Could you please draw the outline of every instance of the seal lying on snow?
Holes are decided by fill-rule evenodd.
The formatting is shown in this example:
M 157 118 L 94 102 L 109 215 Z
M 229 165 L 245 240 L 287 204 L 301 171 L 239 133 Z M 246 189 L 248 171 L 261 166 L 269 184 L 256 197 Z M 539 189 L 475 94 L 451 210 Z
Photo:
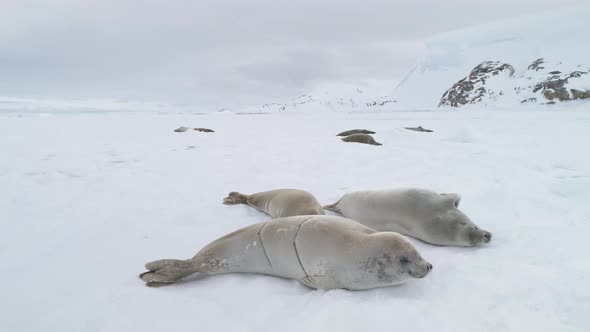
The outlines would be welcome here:
M 424 260 L 409 240 L 400 234 L 389 232 L 377 232 L 349 219 L 335 216 L 295 216 L 256 224 L 243 228 L 218 239 L 206 246 L 192 258 L 187 260 L 165 259 L 148 263 L 144 266 L 149 270 L 139 276 L 150 286 L 161 286 L 173 283 L 182 278 L 195 274 L 212 275 L 230 273 L 257 273 L 298 280 L 309 287 L 319 289 L 332 289 L 341 288 L 353 290 L 359 290 L 390 286 L 402 283 L 414 278 L 423 278 L 431 271 L 432 265 Z
M 375 134 L 375 132 L 373 131 L 368 130 L 364 129 L 353 129 L 351 130 L 345 131 L 338 134 L 335 136 L 348 136 L 354 134 L 362 133 L 363 134 Z
M 344 216 L 355 220 L 378 231 L 392 231 L 411 236 L 429 243 L 439 245 L 473 246 L 489 242 L 491 238 L 491 233 L 480 229 L 464 214 L 458 208 L 461 197 L 457 194 L 439 194 L 425 189 L 387 189 L 383 190 L 358 191 L 346 194 L 337 202 L 323 208 L 340 213 Z
M 245 195 L 238 192 L 230 192 L 223 202 L 228 205 L 239 204 L 246 204 L 270 215 L 273 219 L 299 215 L 321 215 L 325 214 L 321 205 L 311 193 L 305 191 L 294 189 L 277 189 L 253 194 L 251 195 Z
M 420 132 L 426 132 L 430 133 L 434 131 L 432 130 L 423 128 L 422 126 L 417 126 L 419 127 L 404 127 L 405 129 Z
M 205 132 L 209 133 L 214 132 L 213 130 L 206 128 L 193 128 L 194 131 Z
M 185 132 L 191 128 L 188 127 L 182 126 L 174 130 L 174 132 Z
M 374 145 L 383 145 L 380 143 L 376 142 L 374 138 L 367 134 L 358 133 L 360 134 L 353 134 L 349 136 L 342 138 L 342 141 L 347 142 L 354 142 L 367 144 Z

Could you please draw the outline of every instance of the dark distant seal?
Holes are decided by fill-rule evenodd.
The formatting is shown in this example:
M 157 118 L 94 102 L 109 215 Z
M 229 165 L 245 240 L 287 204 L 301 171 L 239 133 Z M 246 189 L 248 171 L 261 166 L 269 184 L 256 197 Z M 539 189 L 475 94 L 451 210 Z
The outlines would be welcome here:
M 433 132 L 433 130 L 423 128 L 422 126 L 417 126 L 419 127 L 404 127 L 405 129 L 420 132 Z
M 479 228 L 462 212 L 458 208 L 461 197 L 457 194 L 439 194 L 429 190 L 412 188 L 405 188 L 401 189 L 391 189 L 360 191 L 345 194 L 338 202 L 323 208 L 340 213 L 344 216 L 355 220 L 377 231 L 391 231 L 411 236 L 429 243 L 439 245 L 464 246 L 473 246 L 489 242 L 493 234 Z
M 174 132 L 185 132 L 189 130 L 191 128 L 187 127 L 181 126 L 183 127 L 180 127 L 174 130 Z
M 209 132 L 214 132 L 213 130 L 206 128 L 193 128 L 193 130 L 201 132 L 206 132 L 211 133 Z
M 140 278 L 150 286 L 161 286 L 174 283 L 183 278 L 194 274 L 205 275 L 213 275 L 231 273 L 258 273 L 297 280 L 311 288 L 328 290 L 340 288 L 354 290 L 362 290 L 397 285 L 412 279 L 425 277 L 432 269 L 432 265 L 424 260 L 409 240 L 400 234 L 391 232 L 377 232 L 349 219 L 335 216 L 296 216 L 255 224 L 241 229 L 222 237 L 206 246 L 192 258 L 187 260 L 165 259 L 147 263 L 145 266 L 148 271 L 141 274 Z
M 375 134 L 376 132 L 364 129 L 352 129 L 354 130 L 350 130 L 339 133 L 337 136 L 348 136 L 354 134 Z
M 367 144 L 374 145 L 383 145 L 380 143 L 376 142 L 374 138 L 371 136 L 367 134 L 352 134 L 352 135 L 342 138 L 342 141 L 347 142 L 354 142 Z
M 311 193 L 302 190 L 294 189 L 279 189 L 269 191 L 261 192 L 249 195 L 242 194 L 238 192 L 230 192 L 226 198 L 224 198 L 223 203 L 228 205 L 237 204 L 246 204 L 268 214 L 273 218 L 280 218 L 301 215 L 321 215 L 325 214 L 321 205 Z

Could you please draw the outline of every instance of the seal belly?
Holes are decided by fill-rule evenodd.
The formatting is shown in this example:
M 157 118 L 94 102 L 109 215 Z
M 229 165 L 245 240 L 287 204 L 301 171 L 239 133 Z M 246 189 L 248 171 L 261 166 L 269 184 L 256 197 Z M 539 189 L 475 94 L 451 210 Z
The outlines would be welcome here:
M 261 241 L 266 251 L 267 257 L 272 270 L 273 275 L 286 278 L 301 279 L 305 278 L 305 272 L 303 271 L 295 245 L 295 240 L 301 227 L 305 222 L 314 217 L 306 217 L 297 216 L 273 220 L 267 223 L 263 228 L 261 232 Z

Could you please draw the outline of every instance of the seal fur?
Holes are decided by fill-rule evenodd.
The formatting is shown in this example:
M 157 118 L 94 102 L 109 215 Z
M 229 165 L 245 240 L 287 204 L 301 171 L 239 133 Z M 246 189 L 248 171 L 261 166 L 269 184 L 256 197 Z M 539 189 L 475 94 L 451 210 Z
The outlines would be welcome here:
M 371 136 L 367 134 L 357 133 L 359 134 L 353 134 L 346 137 L 342 138 L 342 141 L 347 142 L 354 142 L 367 144 L 374 145 L 383 145 L 380 143 L 376 142 L 374 138 Z
M 321 205 L 315 197 L 310 193 L 306 191 L 295 189 L 278 189 L 247 195 L 237 192 L 230 192 L 226 198 L 222 202 L 227 205 L 242 204 L 248 205 L 268 214 L 273 218 L 280 218 L 299 215 L 323 215 L 325 213 Z
M 352 220 L 336 216 L 294 216 L 251 225 L 231 233 L 212 242 L 199 251 L 193 258 L 185 260 L 166 259 L 149 262 L 145 266 L 148 271 L 140 274 L 140 278 L 150 286 L 162 286 L 172 284 L 183 278 L 194 274 L 203 275 L 214 275 L 230 273 L 257 273 L 298 280 L 309 287 L 319 289 L 341 289 L 360 290 L 397 285 L 412 279 L 424 278 L 432 269 L 432 265 L 424 260 L 409 240 L 399 234 L 391 232 L 377 232 Z
M 411 236 L 426 242 L 437 245 L 464 246 L 473 246 L 486 243 L 491 241 L 492 234 L 480 228 L 471 221 L 463 212 L 458 209 L 461 198 L 458 194 L 450 193 L 439 194 L 429 190 L 414 188 L 403 188 L 399 189 L 390 189 L 359 191 L 346 194 L 336 203 L 325 206 L 325 209 L 340 213 L 345 217 L 350 218 L 378 231 L 392 231 Z

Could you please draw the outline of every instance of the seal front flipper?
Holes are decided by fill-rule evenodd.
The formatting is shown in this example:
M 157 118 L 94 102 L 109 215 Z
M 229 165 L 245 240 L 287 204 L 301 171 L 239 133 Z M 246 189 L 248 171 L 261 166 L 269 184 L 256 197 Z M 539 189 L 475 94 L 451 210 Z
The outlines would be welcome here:
M 227 205 L 242 204 L 247 204 L 247 201 L 249 196 L 247 195 L 242 194 L 238 192 L 230 192 L 226 198 L 224 198 L 223 203 Z

